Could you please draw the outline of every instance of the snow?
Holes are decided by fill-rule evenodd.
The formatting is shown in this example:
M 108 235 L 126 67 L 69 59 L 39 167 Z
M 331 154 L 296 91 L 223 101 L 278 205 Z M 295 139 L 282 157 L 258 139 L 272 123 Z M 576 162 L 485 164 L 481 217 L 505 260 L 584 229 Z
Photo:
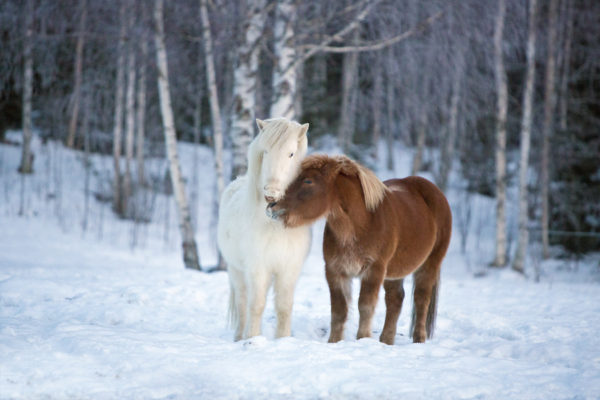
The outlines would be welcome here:
M 159 195 L 152 223 L 140 229 L 139 244 L 131 247 L 132 222 L 114 219 L 108 205 L 91 200 L 88 230 L 82 231 L 83 177 L 80 155 L 50 143 L 45 150 L 36 142 L 36 174 L 25 179 L 27 198 L 23 215 L 19 216 L 21 179 L 16 172 L 20 148 L 0 144 L 0 399 L 397 399 L 600 399 L 600 293 L 597 253 L 580 262 L 576 270 L 569 261 L 555 259 L 541 263 L 541 282 L 504 270 L 490 270 L 486 266 L 493 254 L 493 208 L 488 198 L 477 198 L 470 202 L 475 206 L 466 255 L 461 254 L 457 228 L 443 268 L 436 333 L 426 344 L 413 344 L 408 336 L 412 298 L 407 295 L 394 347 L 376 341 L 383 324 L 385 309 L 381 295 L 373 325 L 373 339 L 356 340 L 358 284 L 354 284 L 354 303 L 342 343 L 326 344 L 329 330 L 329 295 L 321 255 L 322 221 L 313 228 L 313 247 L 297 286 L 291 338 L 273 339 L 276 320 L 271 298 L 263 318 L 263 336 L 233 343 L 233 331 L 226 323 L 228 288 L 227 273 L 206 274 L 185 269 L 181 260 L 174 208 L 166 220 L 167 199 Z M 201 161 L 198 242 L 204 266 L 214 261 L 214 242 L 211 238 L 212 174 L 209 149 L 199 149 Z M 184 173 L 190 174 L 192 147 L 180 145 Z M 110 160 L 95 156 L 94 165 L 101 171 L 110 171 Z M 404 175 L 408 162 L 401 162 L 395 174 Z M 400 161 L 409 158 L 405 150 L 397 149 Z M 412 283 L 408 278 L 404 285 L 408 293 Z M 380 171 L 382 179 L 391 174 Z

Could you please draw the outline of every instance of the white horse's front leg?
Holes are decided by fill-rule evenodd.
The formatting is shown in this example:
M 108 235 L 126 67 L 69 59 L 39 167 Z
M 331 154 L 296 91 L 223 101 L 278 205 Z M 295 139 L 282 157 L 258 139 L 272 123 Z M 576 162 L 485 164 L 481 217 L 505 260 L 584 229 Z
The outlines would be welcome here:
M 248 301 L 247 306 L 247 317 L 244 338 L 248 338 L 261 335 L 261 325 L 262 315 L 264 311 L 268 289 L 270 284 L 270 275 L 263 269 L 258 268 L 250 272 L 251 276 L 247 276 L 247 297 Z
M 247 304 L 247 291 L 245 279 L 243 272 L 233 269 L 231 266 L 228 271 L 232 293 L 230 300 L 233 304 L 230 304 L 230 311 L 232 319 L 235 324 L 235 331 L 234 340 L 239 342 L 243 337 L 243 333 L 246 322 Z
M 295 287 L 299 274 L 300 268 L 293 268 L 289 270 L 282 271 L 275 275 L 275 282 L 274 286 L 275 294 L 275 304 L 277 316 L 277 325 L 276 336 L 277 338 L 291 336 L 291 317 L 293 305 Z

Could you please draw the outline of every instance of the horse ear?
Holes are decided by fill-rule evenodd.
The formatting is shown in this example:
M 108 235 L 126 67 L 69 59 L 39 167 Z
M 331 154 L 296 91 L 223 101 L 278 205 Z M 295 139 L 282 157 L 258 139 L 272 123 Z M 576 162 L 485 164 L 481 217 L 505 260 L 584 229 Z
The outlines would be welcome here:
M 256 123 L 260 131 L 262 131 L 266 125 L 266 122 L 257 118 L 256 121 Z
M 309 127 L 309 123 L 306 123 L 302 125 L 301 126 L 300 132 L 298 138 L 301 139 L 305 134 L 306 136 Z

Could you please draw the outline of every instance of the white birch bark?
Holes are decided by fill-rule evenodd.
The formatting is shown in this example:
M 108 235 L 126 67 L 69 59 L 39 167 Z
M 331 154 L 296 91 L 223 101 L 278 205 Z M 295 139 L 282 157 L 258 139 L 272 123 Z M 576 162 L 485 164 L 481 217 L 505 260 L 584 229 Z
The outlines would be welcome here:
M 26 14 L 24 48 L 23 93 L 23 112 L 22 123 L 23 137 L 21 161 L 18 170 L 21 174 L 28 174 L 33 173 L 33 155 L 31 151 L 32 129 L 32 101 L 33 79 L 33 60 L 32 56 L 33 38 L 33 15 L 34 9 L 33 4 L 33 0 L 27 0 L 26 7 Z
M 358 67 L 358 52 L 344 53 L 343 63 L 342 80 L 342 102 L 340 116 L 340 121 L 338 129 L 338 142 L 345 153 L 348 153 L 354 134 L 356 115 L 357 93 Z M 358 29 L 353 32 L 352 39 L 353 44 L 359 40 L 359 31 Z
M 296 90 L 296 70 L 294 64 L 296 53 L 294 42 L 294 34 L 293 25 L 296 12 L 296 6 L 294 0 L 278 0 L 277 4 L 275 25 L 274 30 L 274 56 L 276 60 L 273 75 L 273 94 L 270 111 L 270 117 L 285 117 L 294 120 L 295 118 L 294 102 Z
M 242 33 L 243 41 L 236 51 L 236 67 L 234 71 L 233 96 L 233 112 L 231 125 L 232 153 L 232 179 L 243 174 L 247 171 L 247 155 L 248 147 L 254 135 L 254 128 L 258 67 L 259 45 L 266 18 L 265 4 L 267 0 L 250 0 L 248 4 L 248 11 L 245 20 Z
M 497 117 L 495 158 L 496 162 L 496 250 L 493 265 L 499 267 L 506 265 L 506 247 L 507 243 L 506 222 L 506 214 L 505 210 L 506 204 L 506 127 L 508 100 L 508 92 L 507 81 L 503 58 L 503 34 L 506 9 L 506 4 L 505 0 L 499 0 L 494 33 L 494 48 L 495 76 L 497 92 Z
M 203 42 L 204 46 L 207 83 L 209 89 L 211 117 L 213 130 L 213 141 L 215 156 L 215 166 L 217 186 L 217 199 L 219 199 L 224 189 L 223 158 L 223 140 L 222 125 L 217 86 L 214 59 L 212 47 L 212 40 L 209 21 L 208 17 L 207 0 L 200 0 L 200 8 L 202 23 Z
M 132 191 L 132 168 L 134 153 L 135 123 L 135 92 L 136 70 L 135 49 L 132 38 L 133 30 L 134 9 L 131 4 L 128 11 L 128 34 L 129 38 L 128 43 L 127 66 L 126 106 L 125 147 L 125 172 L 123 186 L 123 204 L 122 208 L 124 213 L 129 213 L 129 202 Z
M 145 186 L 144 150 L 145 136 L 145 122 L 146 100 L 146 64 L 148 53 L 148 43 L 146 39 L 142 37 L 141 48 L 141 56 L 138 79 L 137 90 L 136 140 L 136 160 L 138 185 Z M 142 14 L 145 15 L 145 9 L 142 3 Z
M 555 90 L 555 70 L 556 60 L 557 14 L 558 0 L 550 0 L 549 11 L 549 24 L 548 41 L 547 46 L 548 50 L 546 66 L 545 87 L 544 112 L 542 146 L 541 185 L 542 215 L 541 220 L 543 255 L 544 260 L 549 257 L 549 201 L 550 167 L 549 163 L 550 151 L 550 140 L 553 134 L 553 115 L 555 108 L 556 99 Z
M 536 27 L 536 23 L 537 9 L 536 0 L 530 0 L 529 5 L 529 21 L 527 47 L 527 64 L 523 102 L 523 112 L 521 126 L 520 155 L 519 168 L 519 192 L 518 239 L 517 248 L 512 267 L 515 271 L 523 273 L 525 269 L 525 264 L 529 237 L 528 228 L 529 219 L 528 218 L 528 174 L 532 119 L 533 93 L 535 78 Z
M 87 0 L 81 0 L 80 4 L 81 12 L 79 23 L 79 29 L 77 35 L 76 52 L 74 70 L 74 87 L 72 103 L 72 109 L 66 145 L 70 148 L 74 147 L 76 133 L 77 129 L 79 110 L 80 105 L 82 73 L 83 53 L 85 37 L 85 30 L 87 14 Z
M 176 134 L 169 90 L 168 64 L 164 36 L 163 9 L 163 0 L 155 0 L 154 18 L 155 22 L 155 44 L 158 74 L 158 88 L 161 113 L 171 179 L 177 205 L 179 226 L 182 239 L 183 259 L 186 268 L 200 270 L 200 261 L 198 255 L 196 243 L 193 232 L 189 208 L 185 192 L 185 186 L 182 177 L 177 149 Z
M 113 157 L 114 171 L 113 194 L 113 209 L 118 214 L 122 214 L 122 188 L 121 183 L 120 160 L 122 151 L 121 146 L 123 122 L 123 103 L 124 89 L 125 67 L 125 46 L 126 24 L 126 3 L 122 2 L 120 9 L 120 25 L 119 40 L 117 60 L 117 71 L 115 95 L 115 104 L 113 134 Z

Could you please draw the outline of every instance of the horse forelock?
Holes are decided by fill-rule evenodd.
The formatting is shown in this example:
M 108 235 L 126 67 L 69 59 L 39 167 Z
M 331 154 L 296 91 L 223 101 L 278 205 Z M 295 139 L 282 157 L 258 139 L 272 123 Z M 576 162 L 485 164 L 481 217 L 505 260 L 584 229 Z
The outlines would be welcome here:
M 298 140 L 298 132 L 301 128 L 301 125 L 296 122 L 283 118 L 273 118 L 265 121 L 268 122 L 259 135 L 259 139 L 263 148 L 266 149 L 275 149 L 282 146 L 290 140 Z

